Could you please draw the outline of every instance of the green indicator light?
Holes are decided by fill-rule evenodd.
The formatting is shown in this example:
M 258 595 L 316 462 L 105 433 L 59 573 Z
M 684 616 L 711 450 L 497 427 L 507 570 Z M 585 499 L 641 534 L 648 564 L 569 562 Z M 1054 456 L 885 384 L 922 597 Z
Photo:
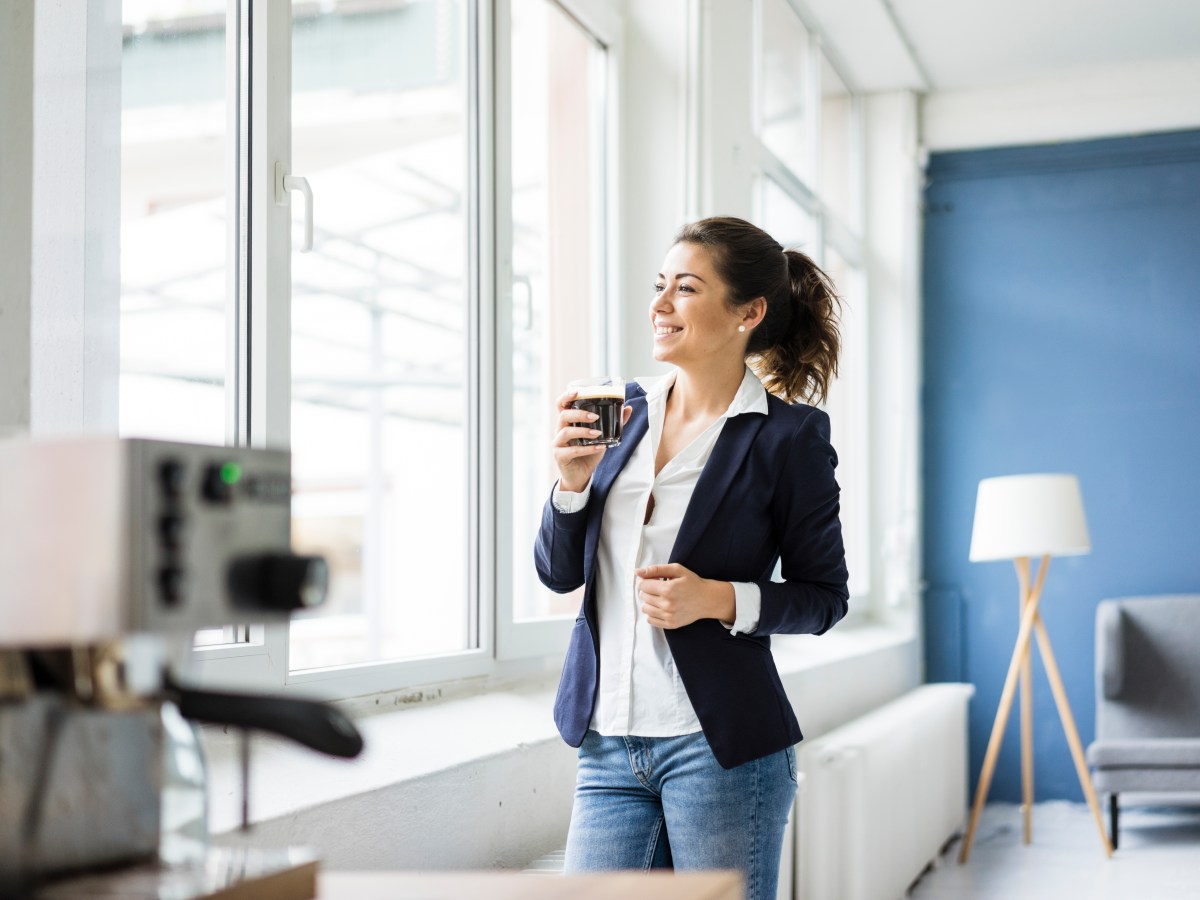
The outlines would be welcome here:
M 239 482 L 243 474 L 241 466 L 233 462 L 227 462 L 221 466 L 220 473 L 221 480 L 228 485 L 233 485 Z

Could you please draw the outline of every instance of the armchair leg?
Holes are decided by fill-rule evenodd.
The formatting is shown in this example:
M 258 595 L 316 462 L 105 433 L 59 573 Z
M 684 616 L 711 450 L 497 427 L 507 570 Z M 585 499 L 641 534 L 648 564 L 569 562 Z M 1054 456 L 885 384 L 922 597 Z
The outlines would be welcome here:
M 1114 792 L 1110 796 L 1110 821 L 1111 843 L 1114 850 L 1118 849 L 1118 835 L 1119 811 L 1118 794 Z

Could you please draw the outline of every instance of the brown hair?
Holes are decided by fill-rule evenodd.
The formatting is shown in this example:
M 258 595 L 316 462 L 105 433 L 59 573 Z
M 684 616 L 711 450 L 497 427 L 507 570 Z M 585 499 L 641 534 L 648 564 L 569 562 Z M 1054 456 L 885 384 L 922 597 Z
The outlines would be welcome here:
M 794 249 L 785 250 L 770 235 L 745 220 L 732 217 L 712 217 L 684 226 L 674 240 L 704 246 L 709 252 L 718 275 L 729 287 L 727 302 L 733 310 L 759 297 L 766 298 L 767 314 L 752 333 L 747 348 L 748 361 L 768 390 L 791 403 L 801 399 L 819 403 L 825 400 L 838 368 L 840 299 L 831 280 L 806 254 Z

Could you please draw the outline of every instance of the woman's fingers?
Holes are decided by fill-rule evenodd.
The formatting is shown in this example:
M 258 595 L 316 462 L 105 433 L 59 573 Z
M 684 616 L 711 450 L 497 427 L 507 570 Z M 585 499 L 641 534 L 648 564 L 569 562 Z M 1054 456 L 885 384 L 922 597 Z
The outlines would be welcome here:
M 560 426 L 578 423 L 583 423 L 594 422 L 599 418 L 597 414 L 584 410 L 572 408 L 560 411 L 559 418 L 559 422 Z
M 674 629 L 689 624 L 697 618 L 694 593 L 695 581 L 690 570 L 676 562 L 645 567 L 634 571 L 637 578 L 636 586 L 643 613 L 651 625 L 666 629 Z
M 557 399 L 558 429 L 554 437 L 552 448 L 555 461 L 560 473 L 560 485 L 587 485 L 591 475 L 607 447 L 602 444 L 584 444 L 576 442 L 591 440 L 600 436 L 601 431 L 591 426 L 600 418 L 595 413 L 576 408 L 572 405 L 577 396 L 576 391 L 566 391 Z
M 559 430 L 555 437 L 554 446 L 559 447 L 571 446 L 571 440 L 581 440 L 592 439 L 600 436 L 601 432 L 597 429 L 584 426 L 565 426 Z
M 589 456 L 598 455 L 606 449 L 606 446 L 601 444 L 593 445 L 567 446 L 556 447 L 554 452 L 556 457 L 562 462 Z
M 643 600 L 641 609 L 649 624 L 656 627 L 667 629 L 677 628 L 694 621 L 694 616 L 687 615 L 685 611 L 676 604 L 656 596 L 642 592 L 638 595 Z
M 563 432 L 572 430 L 579 431 L 572 437 L 592 437 L 598 435 L 587 432 L 593 430 L 593 425 L 598 419 L 598 415 L 583 410 L 569 409 L 560 412 L 558 422 L 559 431 L 556 437 L 556 442 L 562 438 Z
M 668 587 L 668 583 L 662 580 L 653 580 L 642 578 L 637 581 L 637 588 L 639 595 L 642 599 L 662 597 L 666 595 Z
M 635 571 L 635 575 L 644 579 L 680 578 L 689 573 L 688 569 L 682 565 L 677 563 L 669 563 L 644 567 Z

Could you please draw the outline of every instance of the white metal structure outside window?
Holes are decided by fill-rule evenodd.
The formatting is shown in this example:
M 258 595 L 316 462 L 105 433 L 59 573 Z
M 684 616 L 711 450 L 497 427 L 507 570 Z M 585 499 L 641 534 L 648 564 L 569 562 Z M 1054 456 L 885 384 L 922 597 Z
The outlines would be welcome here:
M 214 681 L 273 687 L 296 685 L 325 696 L 352 696 L 493 672 L 497 659 L 556 655 L 573 609 L 551 602 L 530 583 L 531 539 L 548 481 L 551 402 L 566 379 L 606 369 L 611 265 L 608 201 L 616 21 L 607 0 L 423 0 L 310 2 L 274 0 L 125 0 L 123 143 L 126 165 L 122 298 L 122 433 L 293 449 L 295 545 L 328 556 L 334 575 L 327 607 L 284 628 L 232 626 L 198 636 L 196 655 L 202 674 Z M 285 189 L 284 174 L 311 186 L 312 205 Z M 312 227 L 313 251 L 299 253 L 306 226 Z
M 471 477 L 476 365 L 471 351 L 478 291 L 472 287 L 470 134 L 471 102 L 467 5 L 462 0 L 319 6 L 297 0 L 292 6 L 292 170 L 308 179 L 318 203 L 313 251 L 293 254 L 291 278 L 291 445 L 293 453 L 293 542 L 300 551 L 325 554 L 331 565 L 331 594 L 323 608 L 292 619 L 288 659 L 291 672 L 463 652 L 479 646 L 472 608 L 475 601 Z M 306 207 L 293 196 L 293 244 L 298 247 Z

